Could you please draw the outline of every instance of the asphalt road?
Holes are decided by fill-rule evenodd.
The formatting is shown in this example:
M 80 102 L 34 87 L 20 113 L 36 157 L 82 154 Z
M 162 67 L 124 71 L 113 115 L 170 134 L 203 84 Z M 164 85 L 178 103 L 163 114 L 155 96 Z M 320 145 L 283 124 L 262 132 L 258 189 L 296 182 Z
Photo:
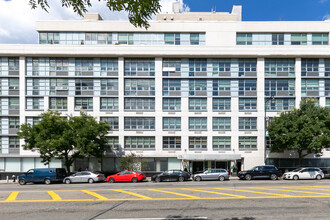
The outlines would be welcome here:
M 50 185 L 38 184 L 30 184 L 22 186 L 15 184 L 0 184 L 0 195 L 1 219 L 93 219 L 129 219 L 134 218 L 149 219 L 156 218 L 173 219 L 177 218 L 186 219 L 233 219 L 237 220 L 260 219 L 329 219 L 330 213 L 330 180 L 286 181 L 257 180 L 247 181 L 232 180 L 223 182 L 214 181 L 196 182 L 191 181 L 182 183 L 173 182 L 169 183 L 118 183 L 112 184 L 106 183 L 84 184 L 54 184 Z

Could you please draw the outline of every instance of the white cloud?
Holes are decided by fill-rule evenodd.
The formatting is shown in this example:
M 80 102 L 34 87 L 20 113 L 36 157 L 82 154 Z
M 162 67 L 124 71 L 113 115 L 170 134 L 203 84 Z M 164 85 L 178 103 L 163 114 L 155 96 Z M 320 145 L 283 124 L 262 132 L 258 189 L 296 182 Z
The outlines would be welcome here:
M 11 1 L 0 0 L 0 44 L 7 43 L 21 44 L 28 43 L 36 44 L 38 36 L 35 27 L 36 21 L 41 20 L 79 20 L 82 18 L 74 13 L 72 9 L 61 6 L 61 0 L 56 0 L 48 1 L 50 6 L 48 13 L 39 8 L 33 10 L 26 0 L 9 0 Z M 111 12 L 106 6 L 105 1 L 91 0 L 93 7 L 88 9 L 89 12 L 94 13 L 98 13 L 106 20 L 127 20 L 127 12 Z M 162 7 L 162 12 L 172 12 L 172 3 L 176 0 L 160 0 Z M 183 0 L 179 0 L 182 6 L 184 12 L 191 10 L 187 5 L 183 3 Z
M 330 14 L 327 14 L 323 16 L 322 20 L 330 20 Z

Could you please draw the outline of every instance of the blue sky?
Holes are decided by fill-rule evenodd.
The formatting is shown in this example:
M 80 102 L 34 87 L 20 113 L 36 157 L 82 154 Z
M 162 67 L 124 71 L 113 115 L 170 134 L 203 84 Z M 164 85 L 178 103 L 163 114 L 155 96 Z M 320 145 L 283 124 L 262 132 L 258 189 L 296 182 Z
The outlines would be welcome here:
M 243 10 L 243 21 L 277 21 L 281 19 L 287 21 L 312 21 L 323 20 L 329 16 L 330 12 L 330 0 L 185 0 L 184 3 L 187 4 L 192 12 L 202 11 L 207 12 L 211 11 L 212 8 L 216 8 L 216 12 L 231 11 L 233 5 L 242 5 Z
M 219 12 L 231 12 L 233 5 L 242 5 L 243 13 L 243 21 L 280 21 L 278 20 L 291 21 L 295 20 L 298 21 L 321 21 L 326 19 L 330 19 L 330 0 L 177 0 L 183 2 L 185 6 L 186 11 L 197 12 L 210 12 L 212 8 Z M 36 20 L 80 20 L 82 19 L 71 10 L 73 9 L 64 8 L 60 5 L 61 0 L 48 0 L 50 6 L 49 13 L 44 12 L 40 8 L 36 10 L 32 10 L 28 3 L 29 0 L 0 0 L 0 44 L 12 43 L 17 44 L 33 44 L 37 43 L 38 35 L 35 29 Z M 105 6 L 105 1 L 91 0 L 93 7 L 89 9 L 89 12 L 98 13 L 106 20 L 127 20 L 127 13 L 123 12 L 110 12 Z M 163 12 L 171 12 L 173 0 L 160 0 Z

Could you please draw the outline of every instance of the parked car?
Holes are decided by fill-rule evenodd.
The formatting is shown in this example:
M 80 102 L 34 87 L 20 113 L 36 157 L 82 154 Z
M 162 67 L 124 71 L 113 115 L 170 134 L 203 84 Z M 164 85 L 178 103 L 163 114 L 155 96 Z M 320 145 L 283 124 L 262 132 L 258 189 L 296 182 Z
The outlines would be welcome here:
M 102 182 L 105 180 L 105 176 L 103 174 L 90 172 L 91 171 L 81 171 L 83 172 L 78 172 L 69 176 L 65 178 L 64 178 L 63 182 L 67 184 L 74 183 L 87 183 Z
M 107 177 L 106 181 L 110 183 L 119 182 L 130 182 L 137 183 L 138 181 L 142 181 L 146 179 L 146 175 L 143 173 L 132 171 L 123 171 L 116 174 L 112 175 L 111 175 Z
M 178 170 L 169 170 L 162 173 L 152 176 L 151 180 L 155 182 L 168 181 L 177 181 L 182 182 L 186 180 L 190 179 L 190 173 L 184 171 Z
M 197 181 L 206 180 L 221 180 L 219 181 L 229 180 L 229 172 L 224 169 L 209 169 L 211 170 L 207 170 L 202 173 L 198 173 L 193 176 L 193 180 Z
M 276 166 L 270 165 L 264 165 L 262 166 L 257 166 L 252 168 L 252 169 L 244 171 L 240 171 L 238 174 L 238 176 L 241 180 L 243 179 L 247 180 L 256 179 L 267 179 L 276 180 L 283 175 L 281 173 Z
M 322 180 L 320 179 L 324 178 L 324 172 L 319 168 L 299 168 L 292 171 L 284 173 L 283 178 L 284 179 L 292 179 L 296 180 L 301 179 L 313 179 Z
M 66 170 L 63 168 L 37 168 L 35 169 L 31 169 L 26 172 L 18 177 L 18 181 L 20 185 L 23 185 L 30 182 L 35 183 L 42 183 L 49 184 L 55 182 L 62 182 L 63 180 L 66 176 Z

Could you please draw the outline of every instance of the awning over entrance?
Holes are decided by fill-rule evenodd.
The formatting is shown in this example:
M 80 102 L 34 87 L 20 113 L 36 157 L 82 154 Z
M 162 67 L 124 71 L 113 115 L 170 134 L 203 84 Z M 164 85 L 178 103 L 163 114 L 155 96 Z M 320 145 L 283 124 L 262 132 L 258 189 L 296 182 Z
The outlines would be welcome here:
M 241 155 L 239 154 L 180 154 L 182 155 L 178 155 L 177 158 L 182 160 L 199 161 L 226 161 L 237 160 L 241 159 Z

